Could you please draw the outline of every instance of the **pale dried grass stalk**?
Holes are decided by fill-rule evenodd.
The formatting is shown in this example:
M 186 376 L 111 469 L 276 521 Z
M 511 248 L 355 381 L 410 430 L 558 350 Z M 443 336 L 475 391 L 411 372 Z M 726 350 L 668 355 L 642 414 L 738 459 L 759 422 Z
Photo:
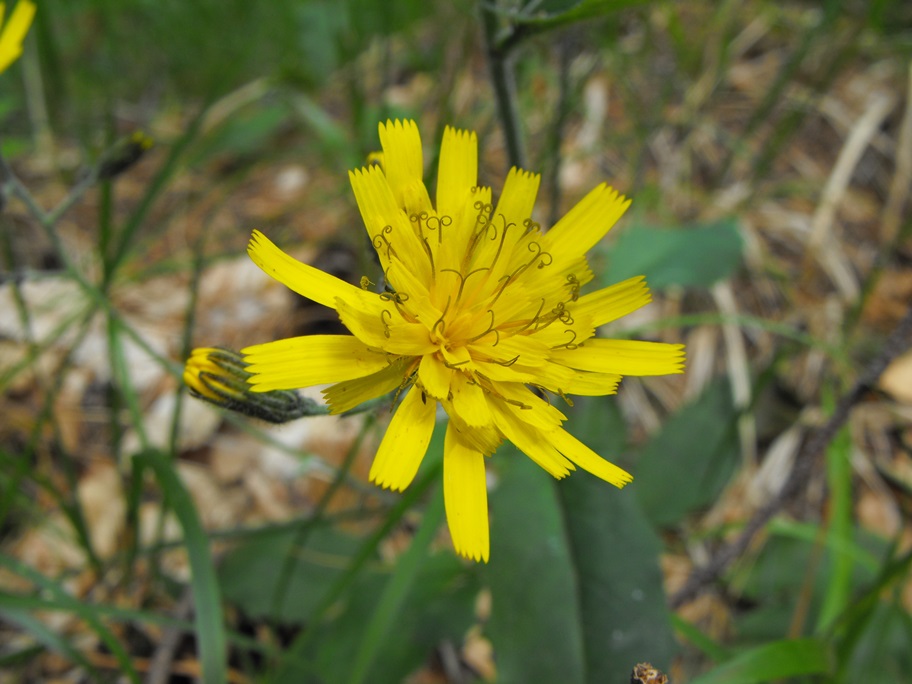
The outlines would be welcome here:
M 823 191 L 820 202 L 812 220 L 808 247 L 839 291 L 845 301 L 856 302 L 860 294 L 860 286 L 848 260 L 838 240 L 834 238 L 832 228 L 839 204 L 850 182 L 853 172 L 873 137 L 895 104 L 895 98 L 886 94 L 879 94 L 873 97 L 865 113 L 860 117 L 841 150 Z
M 726 350 L 726 363 L 732 387 L 732 396 L 735 407 L 739 410 L 743 410 L 749 405 L 751 397 L 751 387 L 750 370 L 744 338 L 737 324 L 733 323 L 725 323 L 722 327 Z M 742 455 L 746 464 L 756 464 L 756 425 L 754 415 L 746 412 L 739 420 L 738 427 Z M 733 289 L 729 282 L 719 282 L 712 287 L 711 294 L 720 312 L 729 317 L 736 317 L 738 312 Z

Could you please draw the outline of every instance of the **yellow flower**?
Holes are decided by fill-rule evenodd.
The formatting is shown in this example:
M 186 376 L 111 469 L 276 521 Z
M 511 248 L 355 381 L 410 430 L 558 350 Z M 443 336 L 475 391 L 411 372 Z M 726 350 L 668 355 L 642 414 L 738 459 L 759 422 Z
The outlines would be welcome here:
M 385 275 L 386 290 L 378 294 L 350 284 L 288 256 L 256 230 L 247 251 L 257 265 L 295 292 L 336 310 L 351 335 L 313 335 L 260 344 L 243 349 L 253 391 L 267 391 L 333 383 L 323 393 L 334 414 L 397 389 L 403 395 L 371 466 L 370 480 L 383 487 L 401 491 L 411 483 L 429 444 L 439 404 L 449 416 L 444 449 L 444 495 L 448 523 L 456 552 L 471 559 L 488 561 L 489 541 L 485 461 L 505 439 L 558 479 L 578 466 L 621 488 L 633 478 L 560 428 L 566 416 L 542 397 L 546 391 L 559 396 L 613 394 L 622 376 L 682 373 L 684 353 L 681 345 L 594 338 L 596 329 L 650 302 L 650 295 L 642 276 L 585 295 L 580 289 L 594 277 L 584 256 L 624 213 L 630 202 L 602 183 L 545 234 L 531 218 L 540 176 L 512 168 L 495 207 L 490 188 L 477 186 L 477 140 L 474 133 L 447 128 L 442 139 L 435 203 L 424 184 L 421 140 L 414 121 L 380 124 L 381 164 L 349 172 L 355 198 Z
M 8 21 L 4 25 L 5 3 L 0 2 L 0 74 L 22 55 L 22 43 L 31 25 L 37 6 L 29 0 L 19 0 Z

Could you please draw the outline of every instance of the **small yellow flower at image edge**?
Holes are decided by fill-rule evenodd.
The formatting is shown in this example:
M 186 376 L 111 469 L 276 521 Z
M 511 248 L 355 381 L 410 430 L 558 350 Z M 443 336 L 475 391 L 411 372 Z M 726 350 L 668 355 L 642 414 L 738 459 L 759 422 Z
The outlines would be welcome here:
M 413 121 L 389 121 L 378 126 L 382 152 L 375 157 L 379 163 L 350 172 L 351 185 L 369 237 L 379 257 L 385 280 L 381 293 L 353 285 L 286 255 L 259 231 L 254 231 L 247 253 L 262 270 L 297 293 L 335 310 L 351 335 L 309 335 L 260 344 L 242 350 L 253 393 L 331 384 L 322 392 L 332 413 L 341 413 L 395 390 L 399 401 L 371 466 L 370 481 L 399 492 L 412 482 L 428 447 L 440 405 L 449 417 L 444 441 L 443 486 L 447 521 L 455 550 L 464 557 L 487 562 L 490 553 L 485 459 L 506 439 L 555 478 L 563 478 L 578 466 L 620 488 L 632 480 L 631 475 L 601 457 L 561 427 L 567 417 L 543 396 L 613 395 L 622 377 L 683 373 L 683 345 L 597 338 L 595 330 L 645 305 L 652 299 L 642 276 L 585 294 L 581 291 L 594 277 L 585 257 L 624 213 L 631 202 L 604 184 L 597 186 L 547 232 L 531 219 L 541 176 L 512 168 L 495 205 L 490 188 L 477 185 L 478 147 L 476 133 L 446 127 L 440 150 L 435 201 L 423 182 L 422 147 L 418 129 Z
M 22 55 L 22 44 L 30 27 L 36 11 L 36 5 L 29 0 L 19 0 L 7 21 L 5 21 L 5 3 L 0 2 L 0 74 Z

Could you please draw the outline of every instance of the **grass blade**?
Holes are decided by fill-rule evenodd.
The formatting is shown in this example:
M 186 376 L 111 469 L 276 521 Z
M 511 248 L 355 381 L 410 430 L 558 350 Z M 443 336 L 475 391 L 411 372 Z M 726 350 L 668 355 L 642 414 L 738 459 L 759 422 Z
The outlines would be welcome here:
M 63 638 L 26 611 L 5 606 L 5 602 L 0 597 L 0 614 L 4 619 L 16 624 L 21 628 L 31 634 L 33 638 L 49 650 L 59 653 L 71 661 L 80 665 L 96 681 L 100 681 L 99 673 L 85 657 L 78 650 L 74 648 Z
M 851 546 L 853 542 L 853 506 L 852 497 L 851 438 L 847 428 L 843 428 L 827 450 L 827 477 L 830 493 L 830 522 L 827 537 L 830 544 Z M 816 633 L 820 634 L 829 628 L 849 604 L 852 591 L 852 578 L 855 560 L 847 554 L 829 552 L 832 569 L 816 627 Z
M 135 463 L 153 470 L 161 486 L 167 503 L 176 515 L 182 527 L 191 569 L 191 581 L 195 610 L 195 629 L 203 675 L 202 680 L 205 684 L 219 684 L 226 681 L 226 638 L 218 582 L 209 548 L 209 543 L 192 499 L 169 461 L 159 452 L 149 450 L 135 457 Z
M 0 565 L 25 578 L 50 594 L 91 627 L 116 660 L 122 672 L 135 684 L 139 684 L 140 680 L 129 655 L 116 637 L 100 619 L 93 607 L 71 596 L 60 584 L 17 559 L 0 553 Z M 48 640 L 50 634 L 58 636 L 46 628 L 40 630 L 41 623 L 36 620 L 28 621 L 28 628 L 39 638 Z M 75 662 L 83 662 L 84 658 L 69 647 L 65 653 L 76 658 Z M 13 615 L 25 615 L 19 606 L 10 606 L 9 609 Z M 0 611 L 3 611 L 3 601 L 0 599 Z M 54 642 L 56 650 L 60 650 L 59 643 Z M 50 646 L 51 642 L 46 642 Z
M 781 678 L 830 672 L 833 659 L 830 647 L 825 643 L 816 639 L 774 641 L 744 652 L 709 672 L 692 680 L 692 684 L 757 684 Z
M 362 641 L 355 658 L 348 684 L 362 684 L 368 676 L 372 664 L 384 643 L 393 632 L 395 623 L 400 610 L 408 595 L 423 561 L 426 559 L 429 546 L 441 524 L 444 514 L 442 488 L 438 488 L 424 514 L 421 526 L 406 552 L 399 560 L 394 573 L 387 583 L 364 633 Z

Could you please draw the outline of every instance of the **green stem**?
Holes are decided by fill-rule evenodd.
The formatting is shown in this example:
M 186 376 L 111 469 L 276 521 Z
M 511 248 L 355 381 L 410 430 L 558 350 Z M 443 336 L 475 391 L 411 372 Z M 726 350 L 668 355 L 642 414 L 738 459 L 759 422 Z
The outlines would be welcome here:
M 521 167 L 525 167 L 525 156 L 517 106 L 515 77 L 512 67 L 509 50 L 503 42 L 498 40 L 498 17 L 494 8 L 484 2 L 480 9 L 489 66 L 499 117 L 503 131 L 510 165 Z

